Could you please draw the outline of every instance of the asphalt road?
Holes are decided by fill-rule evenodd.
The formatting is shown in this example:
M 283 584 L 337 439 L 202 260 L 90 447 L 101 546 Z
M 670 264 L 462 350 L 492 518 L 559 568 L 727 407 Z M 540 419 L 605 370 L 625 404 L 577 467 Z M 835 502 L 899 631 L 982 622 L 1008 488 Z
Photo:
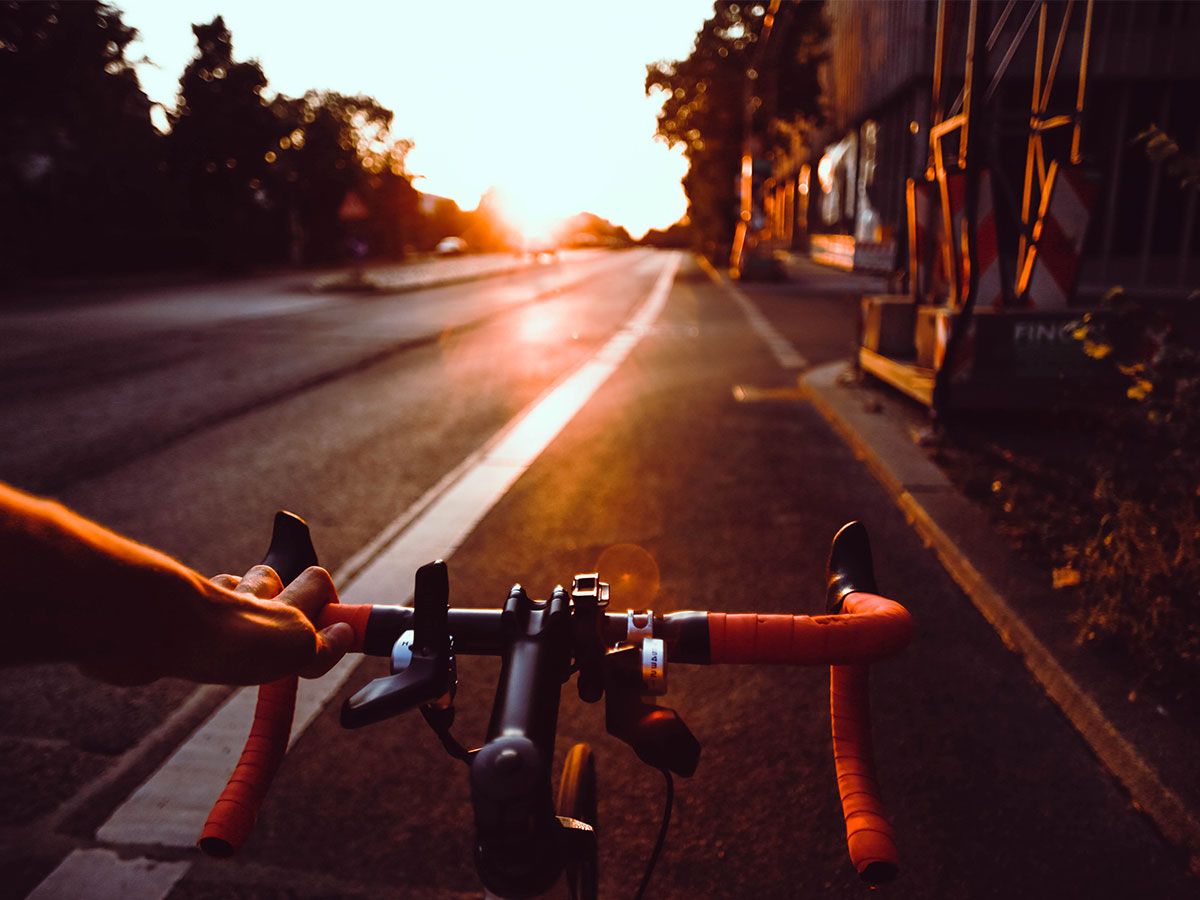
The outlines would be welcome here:
M 515 580 L 539 595 L 598 564 L 614 584 L 614 607 L 819 612 L 827 541 L 846 519 L 863 518 L 872 532 L 881 589 L 907 603 L 918 621 L 915 644 L 872 676 L 876 751 L 905 864 L 893 897 L 1195 897 L 1199 885 L 1117 788 L 823 420 L 798 396 L 733 388 L 790 388 L 798 373 L 782 370 L 726 291 L 685 259 L 655 326 L 450 556 L 452 603 L 498 606 Z M 334 571 L 546 390 L 604 346 L 650 292 L 667 256 L 631 251 L 570 260 L 469 284 L 395 296 L 309 295 L 288 278 L 156 291 L 0 316 L 0 479 L 49 494 L 206 572 L 245 569 L 260 555 L 272 510 L 285 505 L 308 516 L 324 563 Z M 476 897 L 466 775 L 415 716 L 348 733 L 335 720 L 341 698 L 383 667 L 368 660 L 293 746 L 251 841 L 234 862 L 201 861 L 189 852 L 119 845 L 122 856 L 192 862 L 169 897 Z M 705 746 L 697 775 L 678 782 L 673 828 L 649 894 L 656 897 L 856 897 L 864 894 L 846 859 L 828 738 L 827 673 L 816 670 L 677 667 L 668 697 Z M 6 671 L 0 685 L 0 896 L 23 896 L 74 851 L 96 848 L 95 832 L 224 696 L 171 681 L 133 690 L 96 686 L 62 665 Z M 595 746 L 600 769 L 603 897 L 632 896 L 661 815 L 662 779 L 604 732 L 602 709 L 581 704 L 564 687 L 559 748 L 584 739 Z M 747 291 L 769 320 L 812 363 L 847 355 L 857 303 L 849 282 L 815 273 L 808 282 Z M 495 661 L 462 660 L 456 729 L 468 742 L 485 730 Z

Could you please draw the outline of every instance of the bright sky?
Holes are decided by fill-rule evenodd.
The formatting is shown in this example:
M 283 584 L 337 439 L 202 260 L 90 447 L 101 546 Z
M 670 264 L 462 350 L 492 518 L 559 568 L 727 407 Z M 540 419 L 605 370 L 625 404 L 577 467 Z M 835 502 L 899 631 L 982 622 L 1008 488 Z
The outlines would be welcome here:
M 563 217 L 586 210 L 626 226 L 634 235 L 678 221 L 687 205 L 679 182 L 687 168 L 681 153 L 653 140 L 658 101 L 644 96 L 645 64 L 687 56 L 702 21 L 711 13 L 713 0 L 609 0 L 585 2 L 562 0 L 457 0 L 443 4 L 424 0 L 361 0 L 268 2 L 251 0 L 113 0 L 142 37 L 126 51 L 131 60 L 147 55 L 153 64 L 138 67 L 143 86 L 152 100 L 173 107 L 179 76 L 196 49 L 189 25 L 223 15 L 233 37 L 235 59 L 259 59 L 273 90 L 297 97 L 310 88 L 372 95 L 395 112 L 393 135 L 416 142 L 407 162 L 420 190 L 452 198 L 465 208 L 474 208 L 483 190 L 496 186 L 525 221 Z

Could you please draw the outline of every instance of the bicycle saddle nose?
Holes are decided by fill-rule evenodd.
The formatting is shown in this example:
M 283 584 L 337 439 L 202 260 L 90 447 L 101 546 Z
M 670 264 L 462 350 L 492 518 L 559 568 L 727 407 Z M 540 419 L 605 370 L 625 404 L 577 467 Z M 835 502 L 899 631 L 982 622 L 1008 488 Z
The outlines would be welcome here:
M 875 579 L 869 539 L 865 526 L 858 520 L 847 523 L 839 530 L 832 541 L 827 568 L 827 608 L 830 613 L 840 612 L 843 600 L 849 594 L 857 591 L 879 593 Z

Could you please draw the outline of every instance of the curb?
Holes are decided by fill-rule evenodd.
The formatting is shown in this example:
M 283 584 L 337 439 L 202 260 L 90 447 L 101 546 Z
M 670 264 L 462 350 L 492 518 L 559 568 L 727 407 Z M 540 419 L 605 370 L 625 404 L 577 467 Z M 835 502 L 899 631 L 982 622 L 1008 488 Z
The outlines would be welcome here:
M 853 393 L 840 385 L 838 377 L 850 367 L 845 361 L 819 366 L 800 377 L 798 384 L 815 407 L 886 490 L 926 545 L 933 549 L 942 565 L 1011 650 L 1021 656 L 1027 668 L 1108 770 L 1126 788 L 1135 807 L 1147 815 L 1167 841 L 1187 852 L 1192 873 L 1200 876 L 1200 821 L 1119 729 L 1110 721 L 1090 694 L 1065 669 L 981 568 L 950 535 L 992 533 L 984 513 L 959 494 L 941 471 L 903 434 L 882 424 L 880 415 L 866 411 Z
M 766 344 L 781 368 L 803 370 L 809 368 L 809 363 L 777 329 L 762 314 L 754 303 L 728 275 L 717 270 L 707 258 L 697 253 L 692 256 L 713 282 L 723 287 L 745 315 L 752 328 Z
M 531 268 L 530 264 L 513 266 L 482 272 L 444 278 L 435 278 L 428 281 L 407 283 L 390 287 L 369 282 L 359 286 L 352 286 L 345 283 L 346 275 L 342 273 L 317 279 L 310 284 L 309 290 L 313 293 L 355 294 L 375 296 L 387 296 L 457 285 L 516 273 Z

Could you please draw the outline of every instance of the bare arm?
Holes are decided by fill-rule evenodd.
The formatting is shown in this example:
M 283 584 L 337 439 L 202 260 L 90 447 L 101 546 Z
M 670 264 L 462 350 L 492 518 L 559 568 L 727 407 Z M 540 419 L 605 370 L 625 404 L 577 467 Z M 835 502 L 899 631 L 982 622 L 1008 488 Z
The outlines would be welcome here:
M 337 593 L 326 571 L 315 567 L 304 572 L 285 591 L 272 569 L 258 565 L 242 578 L 220 576 L 212 582 L 166 555 L 114 533 L 50 501 L 39 499 L 0 484 L 0 587 L 8 639 L 0 643 L 0 665 L 68 660 L 103 679 L 120 683 L 140 683 L 169 675 L 202 682 L 253 684 L 296 673 L 312 678 L 324 673 L 343 655 L 353 636 L 348 626 L 337 625 L 318 633 L 310 622 L 328 602 L 337 602 Z

